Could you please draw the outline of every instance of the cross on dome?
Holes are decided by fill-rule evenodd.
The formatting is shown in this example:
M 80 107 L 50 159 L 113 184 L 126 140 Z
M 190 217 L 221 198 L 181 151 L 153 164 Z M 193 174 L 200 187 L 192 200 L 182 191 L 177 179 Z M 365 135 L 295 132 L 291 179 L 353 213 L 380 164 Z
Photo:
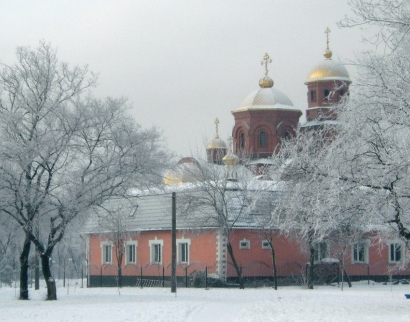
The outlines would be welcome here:
M 215 122 L 216 132 L 215 138 L 219 138 L 218 130 L 219 120 L 220 119 L 216 118 L 214 124 Z
M 265 64 L 265 76 L 268 76 L 268 63 L 272 63 L 272 60 L 266 52 L 265 54 L 262 61 L 261 60 L 261 65 Z
M 329 33 L 332 31 L 327 27 L 325 31 L 326 36 L 327 40 L 327 42 L 326 40 L 327 45 L 326 49 L 329 50 Z
M 324 57 L 329 60 L 332 56 L 332 52 L 329 48 L 329 33 L 332 31 L 327 27 L 325 31 L 326 37 L 326 49 L 323 53 Z

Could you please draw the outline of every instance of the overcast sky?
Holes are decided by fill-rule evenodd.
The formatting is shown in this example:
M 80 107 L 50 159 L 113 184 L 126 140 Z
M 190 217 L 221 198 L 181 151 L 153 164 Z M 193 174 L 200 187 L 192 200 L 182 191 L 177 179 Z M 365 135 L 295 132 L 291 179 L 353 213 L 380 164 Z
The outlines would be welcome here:
M 295 106 L 304 111 L 307 105 L 305 81 L 310 70 L 323 58 L 322 53 L 326 46 L 325 29 L 330 27 L 330 48 L 333 52 L 333 59 L 344 61 L 352 60 L 363 48 L 360 29 L 339 29 L 335 23 L 351 12 L 345 0 L 263 0 L 259 1 L 223 0 L 212 1 L 184 0 L 155 1 L 125 0 L 16 0 L 10 1 L 0 0 L 0 28 L 1 32 L 0 61 L 9 65 L 15 62 L 15 50 L 17 46 L 30 46 L 35 48 L 42 39 L 58 49 L 59 59 L 74 65 L 88 65 L 92 71 L 99 73 L 99 86 L 94 92 L 96 96 L 127 96 L 133 106 L 132 113 L 140 124 L 145 127 L 155 125 L 162 129 L 169 148 L 181 156 L 196 156 L 204 151 L 206 142 L 214 136 L 214 121 L 217 116 L 220 121 L 220 136 L 224 139 L 231 135 L 234 121 L 231 111 L 238 107 L 242 99 L 251 92 L 259 88 L 258 81 L 265 74 L 260 62 L 266 51 L 272 59 L 269 76 L 274 80 L 276 88 L 287 94 Z M 347 66 L 353 80 L 355 71 L 352 66 Z

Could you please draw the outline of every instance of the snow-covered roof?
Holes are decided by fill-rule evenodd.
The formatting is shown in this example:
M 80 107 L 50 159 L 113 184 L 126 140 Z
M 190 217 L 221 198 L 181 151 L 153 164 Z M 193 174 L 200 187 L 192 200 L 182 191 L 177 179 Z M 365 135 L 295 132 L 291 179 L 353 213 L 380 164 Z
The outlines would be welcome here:
M 243 99 L 238 108 L 231 112 L 234 113 L 247 110 L 276 109 L 299 110 L 293 104 L 286 94 L 272 87 L 273 88 L 263 88 L 256 90 L 249 94 Z

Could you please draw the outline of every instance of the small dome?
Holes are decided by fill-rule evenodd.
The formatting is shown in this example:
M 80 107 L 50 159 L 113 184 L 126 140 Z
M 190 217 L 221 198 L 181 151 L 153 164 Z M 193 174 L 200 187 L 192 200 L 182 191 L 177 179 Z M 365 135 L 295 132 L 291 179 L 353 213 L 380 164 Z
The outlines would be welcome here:
M 202 171 L 199 165 L 195 163 L 187 162 L 178 164 L 175 168 L 168 171 L 165 175 L 163 181 L 165 185 L 180 184 L 188 182 L 195 182 L 204 180 Z
M 241 103 L 238 109 L 237 109 L 232 112 L 237 112 L 250 109 L 257 109 L 255 110 L 264 109 L 296 109 L 291 101 L 286 94 L 272 87 L 273 88 L 262 88 L 251 93 L 244 98 Z
M 222 139 L 218 138 L 215 138 L 210 141 L 209 141 L 207 145 L 207 149 L 227 149 L 227 145 L 226 144 Z
M 229 153 L 224 157 L 223 156 L 222 162 L 225 166 L 232 167 L 236 166 L 239 162 L 239 158 L 235 154 Z
M 326 59 L 317 64 L 311 71 L 308 76 L 308 78 L 305 83 L 306 85 L 313 82 L 335 80 L 342 81 L 346 82 L 350 84 L 351 82 L 349 74 L 347 70 L 344 65 L 339 62 L 335 61 L 331 59 L 332 53 L 330 50 L 325 50 L 323 53 Z

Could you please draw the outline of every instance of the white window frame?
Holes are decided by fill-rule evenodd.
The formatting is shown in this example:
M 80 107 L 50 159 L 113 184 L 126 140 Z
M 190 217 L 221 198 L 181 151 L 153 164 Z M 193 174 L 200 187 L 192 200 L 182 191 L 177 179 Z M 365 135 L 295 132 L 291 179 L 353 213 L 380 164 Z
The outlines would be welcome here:
M 163 247 L 164 241 L 155 239 L 156 240 L 149 240 L 150 254 L 150 263 L 153 264 L 158 264 L 162 265 L 163 259 Z M 160 253 L 160 261 L 154 261 L 155 254 L 154 253 L 155 249 L 155 245 L 159 245 Z
M 388 247 L 388 260 L 390 264 L 395 264 L 400 263 L 403 261 L 404 253 L 404 244 L 402 241 L 398 240 L 392 240 L 387 243 Z M 397 260 L 396 257 L 396 251 L 395 251 L 393 260 L 392 258 L 392 246 L 395 245 L 394 247 L 399 246 L 400 248 L 400 259 Z
M 239 249 L 250 249 L 250 241 L 244 238 L 245 239 L 240 240 L 239 243 Z
M 180 264 L 189 264 L 190 258 L 190 253 L 191 239 L 187 239 L 183 238 L 185 239 L 178 239 L 176 240 L 177 248 L 177 263 Z M 182 253 L 181 246 L 183 244 L 187 244 L 186 255 L 186 261 L 182 261 Z
M 353 243 L 351 246 L 352 253 L 351 254 L 352 263 L 359 263 L 357 264 L 363 263 L 368 264 L 369 262 L 369 241 L 367 240 L 363 240 Z M 364 258 L 362 262 L 359 258 L 355 259 L 355 255 L 359 255 L 357 247 L 359 245 L 363 247 L 363 256 Z
M 113 243 L 111 242 L 101 242 L 100 246 L 101 248 L 101 261 L 102 265 L 107 264 L 112 264 L 113 252 Z M 107 259 L 105 255 L 106 255 L 106 248 L 109 247 L 110 247 L 110 251 L 111 250 L 109 254 L 109 261 L 105 260 Z
M 125 243 L 125 264 L 136 264 L 137 262 L 137 253 L 138 241 L 128 241 L 126 242 Z M 129 258 L 129 246 L 134 246 L 134 251 L 133 258 L 134 256 L 134 261 L 130 261 Z
M 271 249 L 271 247 L 270 242 L 266 239 L 264 240 L 262 240 L 262 249 Z

